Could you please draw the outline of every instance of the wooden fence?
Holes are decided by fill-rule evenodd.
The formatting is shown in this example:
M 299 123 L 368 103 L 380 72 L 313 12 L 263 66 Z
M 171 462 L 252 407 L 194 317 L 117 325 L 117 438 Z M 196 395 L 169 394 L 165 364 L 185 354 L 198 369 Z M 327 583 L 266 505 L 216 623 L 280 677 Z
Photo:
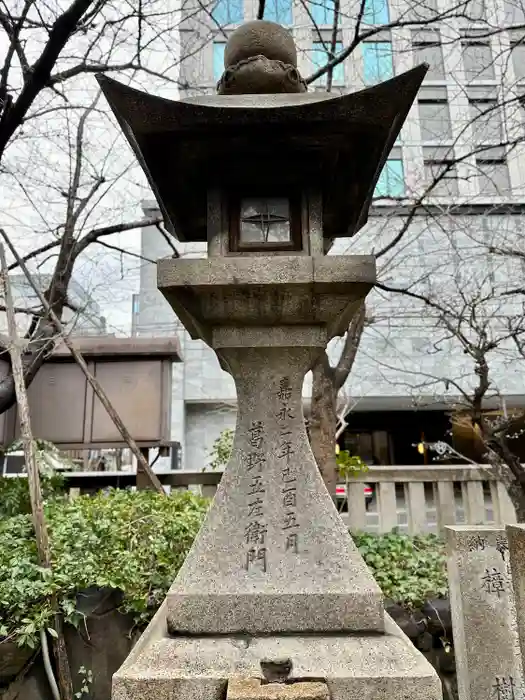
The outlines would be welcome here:
M 432 466 L 373 466 L 367 472 L 349 482 L 348 499 L 339 499 L 340 514 L 352 531 L 388 532 L 395 528 L 408 533 L 438 532 L 447 524 L 493 525 L 516 522 L 514 509 L 503 484 L 496 480 L 489 466 L 436 465 Z M 63 473 L 69 485 L 76 493 L 91 492 L 108 486 L 129 487 L 136 483 L 136 474 L 131 471 L 77 471 Z M 212 497 L 223 474 L 219 471 L 155 470 L 162 483 L 170 488 L 191 489 Z M 374 496 L 366 503 L 364 485 L 372 486 Z M 15 477 L 21 474 L 10 474 Z
M 436 466 L 373 466 L 367 472 L 349 482 L 347 502 L 340 500 L 341 514 L 352 531 L 388 532 L 394 528 L 413 534 L 427 532 L 439 532 L 445 525 L 460 524 L 495 524 L 516 522 L 514 509 L 504 485 L 495 479 L 489 466 L 440 465 Z M 203 495 L 213 496 L 222 473 L 212 472 L 178 472 L 178 488 L 199 488 Z M 365 503 L 364 485 L 373 486 L 373 496 L 369 505 Z M 187 483 L 181 483 L 181 476 Z

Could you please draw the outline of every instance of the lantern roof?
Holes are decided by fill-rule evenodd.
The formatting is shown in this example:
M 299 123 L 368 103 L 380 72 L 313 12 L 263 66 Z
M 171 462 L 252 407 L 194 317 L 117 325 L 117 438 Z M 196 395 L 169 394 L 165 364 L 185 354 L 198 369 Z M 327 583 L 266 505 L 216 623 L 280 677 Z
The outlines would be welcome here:
M 323 232 L 326 239 L 352 236 L 366 223 L 373 193 L 381 171 L 396 140 L 428 68 L 425 63 L 378 85 L 351 94 L 337 95 L 327 92 L 272 94 L 207 95 L 174 101 L 142 92 L 102 75 L 96 77 L 114 113 L 145 173 L 165 219 L 167 229 L 181 241 L 195 242 L 207 240 L 208 190 L 218 188 L 225 192 L 242 190 L 251 195 L 270 190 L 277 194 L 288 190 L 320 192 L 323 198 Z

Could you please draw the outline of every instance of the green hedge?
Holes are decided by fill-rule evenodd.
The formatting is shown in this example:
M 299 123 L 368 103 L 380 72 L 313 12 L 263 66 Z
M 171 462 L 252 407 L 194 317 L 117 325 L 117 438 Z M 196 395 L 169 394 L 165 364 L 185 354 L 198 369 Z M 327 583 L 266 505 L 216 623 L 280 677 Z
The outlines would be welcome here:
M 100 493 L 93 497 L 84 496 L 71 501 L 59 495 L 51 496 L 45 507 L 52 551 L 52 572 L 38 567 L 31 517 L 27 514 L 27 501 L 19 484 L 27 484 L 25 480 L 8 480 L 19 483 L 6 486 L 0 480 L 0 635 L 30 646 L 37 644 L 39 629 L 51 626 L 52 615 L 50 597 L 55 595 L 68 621 L 77 625 L 83 618 L 76 609 L 76 592 L 91 587 L 109 587 L 121 590 L 123 594 L 122 611 L 131 613 L 139 624 L 145 624 L 158 608 L 184 559 L 204 518 L 210 501 L 187 492 L 177 492 L 166 498 L 150 491 L 111 490 L 108 494 Z M 411 537 L 394 533 L 379 536 L 359 532 L 353 537 L 386 596 L 408 607 L 415 607 L 429 597 L 446 595 L 445 557 L 441 541 L 433 536 Z M 51 484 L 47 493 L 53 494 Z
M 123 592 L 122 611 L 132 613 L 139 623 L 147 622 L 162 601 L 189 549 L 206 513 L 209 501 L 187 492 L 178 492 L 167 498 L 150 491 L 133 492 L 125 490 L 112 490 L 107 495 L 100 493 L 93 497 L 84 496 L 70 501 L 59 497 L 47 503 L 46 512 L 52 551 L 52 573 L 38 566 L 35 542 L 30 516 L 18 515 L 0 520 L 0 636 L 16 639 L 21 644 L 36 645 L 39 629 L 51 625 L 50 595 L 56 595 L 68 621 L 77 625 L 81 618 L 75 609 L 76 593 L 91 586 L 116 588 Z
M 368 533 L 354 533 L 353 537 L 356 544 L 386 597 L 408 608 L 419 607 L 426 599 L 434 597 L 445 597 L 448 592 L 447 584 L 445 548 L 442 540 L 432 534 L 412 536 L 401 534 L 394 531 L 383 535 L 376 535 Z

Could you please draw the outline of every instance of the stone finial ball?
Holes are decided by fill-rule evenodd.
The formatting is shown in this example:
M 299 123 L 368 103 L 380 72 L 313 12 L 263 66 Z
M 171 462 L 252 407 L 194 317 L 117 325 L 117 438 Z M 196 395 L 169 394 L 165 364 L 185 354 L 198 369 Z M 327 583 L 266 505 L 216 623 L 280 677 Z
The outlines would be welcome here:
M 226 68 L 236 65 L 241 61 L 256 56 L 261 55 L 271 60 L 281 61 L 282 63 L 297 67 L 297 54 L 295 44 L 291 33 L 279 24 L 264 20 L 255 20 L 244 24 L 234 31 L 229 38 L 225 49 L 224 62 Z

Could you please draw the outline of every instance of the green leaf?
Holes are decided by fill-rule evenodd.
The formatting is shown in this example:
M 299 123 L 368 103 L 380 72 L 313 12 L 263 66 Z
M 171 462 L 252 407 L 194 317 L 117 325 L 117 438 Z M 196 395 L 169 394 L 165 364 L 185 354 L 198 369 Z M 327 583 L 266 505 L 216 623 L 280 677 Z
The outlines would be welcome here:
M 109 586 L 122 592 L 121 611 L 132 614 L 139 625 L 146 625 L 164 598 L 202 523 L 210 502 L 189 492 L 175 492 L 167 497 L 148 491 L 112 490 L 92 496 L 82 496 L 70 502 L 58 492 L 45 503 L 45 514 L 49 533 L 52 567 L 47 570 L 39 566 L 31 516 L 19 507 L 22 500 L 11 499 L 12 508 L 18 507 L 18 512 L 6 514 L 4 502 L 0 501 L 0 603 L 0 636 L 10 637 L 20 645 L 35 648 L 39 642 L 39 630 L 45 629 L 54 636 L 52 600 L 56 600 L 68 623 L 81 626 L 84 620 L 80 596 L 77 610 L 77 594 L 88 588 Z
M 374 535 L 370 533 L 354 533 L 353 538 L 360 551 L 375 577 L 385 596 L 410 609 L 420 607 L 429 597 L 443 597 L 447 595 L 446 557 L 444 543 L 434 535 L 418 535 L 413 537 L 395 531 L 380 535 Z

